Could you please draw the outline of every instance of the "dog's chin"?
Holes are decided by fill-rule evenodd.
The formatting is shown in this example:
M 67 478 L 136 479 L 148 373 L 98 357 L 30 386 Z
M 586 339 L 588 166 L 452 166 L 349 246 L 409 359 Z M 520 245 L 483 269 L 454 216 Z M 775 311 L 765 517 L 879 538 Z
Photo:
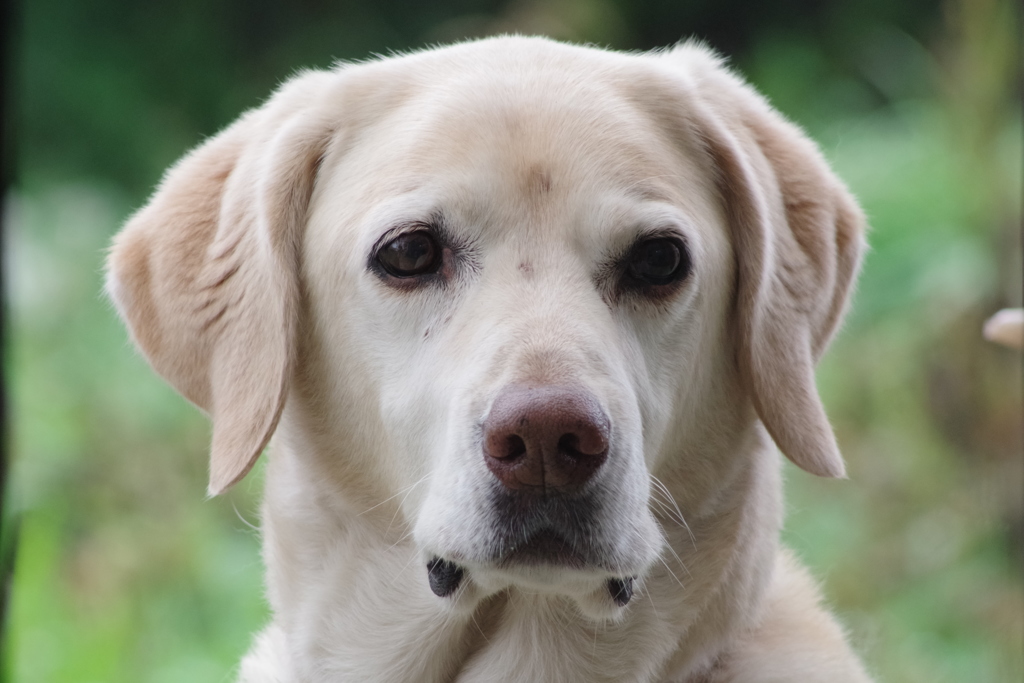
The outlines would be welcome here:
M 516 601 L 570 600 L 576 605 L 581 615 L 596 622 L 618 621 L 627 613 L 627 606 L 642 590 L 642 578 L 637 576 L 611 576 L 607 570 L 593 567 L 572 568 L 547 560 L 539 561 L 531 557 L 528 563 L 503 562 L 502 564 L 476 565 L 466 570 L 465 586 L 460 588 L 456 609 L 465 609 L 470 605 L 466 597 L 473 596 L 480 599 L 506 591 L 518 592 L 520 597 Z
M 455 554 L 448 554 L 446 559 L 434 555 L 426 565 L 430 587 L 436 596 L 459 612 L 471 609 L 480 600 L 504 591 L 519 591 L 533 599 L 569 599 L 576 603 L 581 613 L 591 619 L 599 621 L 620 619 L 641 583 L 638 568 L 623 568 L 617 563 L 594 552 L 579 548 L 552 529 L 537 531 L 523 542 L 498 544 L 500 550 L 481 560 L 466 560 Z

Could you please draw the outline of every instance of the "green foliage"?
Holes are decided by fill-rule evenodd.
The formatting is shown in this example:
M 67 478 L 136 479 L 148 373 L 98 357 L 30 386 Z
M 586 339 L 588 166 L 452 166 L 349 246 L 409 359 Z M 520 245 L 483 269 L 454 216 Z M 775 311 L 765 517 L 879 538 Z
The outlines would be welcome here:
M 1024 592 L 1022 582 L 1021 356 L 980 341 L 981 322 L 1002 305 L 1020 305 L 1021 115 L 1013 94 L 1019 34 L 1015 5 L 997 0 L 947 5 L 943 14 L 921 2 L 791 6 L 787 15 L 760 7 L 745 15 L 736 4 L 559 0 L 555 2 L 330 3 L 307 0 L 295 8 L 261 2 L 181 3 L 167 7 L 114 1 L 41 0 L 24 4 L 20 71 L 20 184 L 8 201 L 11 336 L 8 356 L 15 464 L 3 527 L 4 544 L 21 522 L 12 608 L 1 676 L 21 682 L 224 681 L 266 619 L 255 519 L 261 476 L 251 476 L 226 497 L 204 501 L 206 420 L 158 380 L 133 350 L 102 293 L 102 255 L 111 235 L 177 156 L 258 101 L 294 69 L 437 40 L 517 28 L 630 48 L 668 42 L 694 31 L 729 49 L 739 67 L 784 111 L 810 130 L 864 205 L 872 225 L 871 248 L 849 322 L 820 367 L 819 382 L 849 464 L 850 482 L 822 481 L 790 468 L 788 542 L 826 583 L 826 593 L 879 679 L 896 683 L 1019 680 L 1024 676 Z

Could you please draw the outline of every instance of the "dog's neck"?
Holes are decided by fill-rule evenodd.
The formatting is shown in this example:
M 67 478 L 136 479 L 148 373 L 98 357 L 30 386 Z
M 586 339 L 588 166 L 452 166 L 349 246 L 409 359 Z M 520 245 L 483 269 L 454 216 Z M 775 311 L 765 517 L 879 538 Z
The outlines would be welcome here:
M 314 454 L 298 451 L 290 439 L 279 440 L 271 454 L 263 521 L 268 590 L 279 651 L 288 653 L 289 662 L 279 664 L 297 681 L 483 681 L 684 681 L 712 664 L 756 611 L 771 574 L 781 521 L 780 459 L 761 428 L 754 426 L 741 438 L 742 446 L 726 459 L 719 486 L 698 500 L 685 500 L 676 481 L 687 473 L 663 473 L 659 479 L 679 505 L 689 527 L 681 525 L 674 506 L 651 505 L 668 539 L 662 558 L 643 579 L 620 621 L 597 623 L 583 616 L 570 599 L 511 589 L 487 597 L 467 610 L 456 609 L 430 592 L 421 556 L 392 510 L 370 515 L 335 494 L 316 470 Z

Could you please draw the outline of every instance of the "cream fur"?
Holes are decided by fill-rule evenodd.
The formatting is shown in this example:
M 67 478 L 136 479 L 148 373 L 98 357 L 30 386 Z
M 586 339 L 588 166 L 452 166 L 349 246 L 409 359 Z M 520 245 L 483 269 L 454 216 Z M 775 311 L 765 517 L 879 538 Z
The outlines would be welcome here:
M 842 315 L 862 251 L 863 221 L 859 209 L 811 142 L 703 47 L 691 43 L 660 53 L 630 55 L 508 36 L 295 76 L 267 102 L 181 160 L 117 238 L 110 257 L 108 288 L 139 346 L 158 372 L 213 419 L 210 492 L 216 495 L 243 477 L 273 435 L 262 520 L 268 592 L 275 617 L 240 665 L 245 683 L 340 681 L 441 681 L 845 682 L 869 680 L 809 579 L 778 542 L 782 513 L 779 450 L 810 473 L 842 477 L 844 466 L 814 385 L 813 369 Z M 477 430 L 498 390 L 513 382 L 572 384 L 595 394 L 612 421 L 612 451 L 593 483 L 601 504 L 588 523 L 607 565 L 583 570 L 499 568 L 486 558 L 494 517 Z M 397 225 L 438 222 L 467 248 L 445 284 L 403 291 L 387 285 L 369 269 L 374 246 Z M 678 292 L 658 303 L 617 294 L 606 264 L 646 229 L 682 234 L 693 257 L 693 271 Z M 456 558 L 468 573 L 454 598 L 438 598 L 428 589 L 425 562 L 434 555 Z M 637 577 L 637 594 L 624 609 L 613 605 L 604 586 L 612 575 Z

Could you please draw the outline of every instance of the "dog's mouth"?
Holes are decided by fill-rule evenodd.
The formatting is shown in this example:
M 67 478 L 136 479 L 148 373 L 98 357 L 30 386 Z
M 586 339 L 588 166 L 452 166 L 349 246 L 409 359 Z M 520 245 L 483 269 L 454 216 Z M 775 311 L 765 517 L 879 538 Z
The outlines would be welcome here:
M 579 598 L 593 614 L 607 616 L 631 602 L 638 577 L 644 573 L 650 560 L 643 555 L 652 545 L 636 542 L 632 529 L 620 519 L 609 520 L 608 497 L 595 487 L 569 495 L 528 495 L 495 487 L 491 492 L 486 540 L 462 547 L 452 544 L 445 548 L 431 548 L 426 565 L 430 588 L 437 596 L 463 605 L 480 596 L 516 586 L 537 594 L 559 594 Z
M 549 583 L 552 576 L 567 578 L 577 574 L 589 581 L 596 579 L 603 582 L 606 599 L 622 608 L 632 600 L 636 577 L 631 570 L 622 571 L 608 546 L 598 541 L 594 519 L 598 510 L 597 505 L 592 499 L 582 498 L 577 500 L 504 498 L 496 531 L 488 550 L 480 560 L 465 562 L 457 556 L 446 558 L 435 556 L 426 564 L 431 590 L 440 598 L 454 597 L 474 572 L 497 570 L 533 585 Z
M 593 570 L 614 572 L 615 554 L 607 538 L 608 534 L 601 521 L 604 513 L 599 495 L 550 496 L 519 495 L 498 489 L 492 493 L 492 534 L 486 553 L 488 562 L 502 569 L 541 567 L 574 570 Z
M 497 565 L 504 568 L 520 566 L 552 565 L 569 569 L 584 569 L 590 564 L 587 557 L 568 539 L 553 529 L 548 528 L 539 530 L 524 541 L 509 545 L 497 558 Z

